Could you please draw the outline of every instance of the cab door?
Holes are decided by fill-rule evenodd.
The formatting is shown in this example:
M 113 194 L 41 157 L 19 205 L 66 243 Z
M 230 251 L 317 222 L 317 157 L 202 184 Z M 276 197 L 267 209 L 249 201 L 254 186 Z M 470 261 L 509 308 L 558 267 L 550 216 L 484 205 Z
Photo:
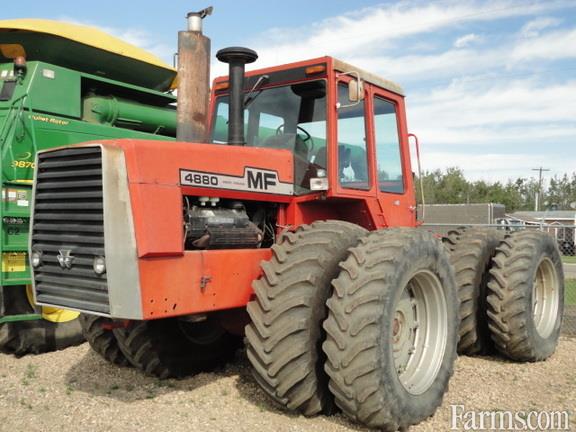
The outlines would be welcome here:
M 376 191 L 379 205 L 389 227 L 400 226 L 415 226 L 416 220 L 414 185 L 411 168 L 408 138 L 403 97 L 389 91 L 370 85 L 369 90 L 369 115 L 368 122 L 371 145 L 374 151 L 373 169 L 376 175 Z

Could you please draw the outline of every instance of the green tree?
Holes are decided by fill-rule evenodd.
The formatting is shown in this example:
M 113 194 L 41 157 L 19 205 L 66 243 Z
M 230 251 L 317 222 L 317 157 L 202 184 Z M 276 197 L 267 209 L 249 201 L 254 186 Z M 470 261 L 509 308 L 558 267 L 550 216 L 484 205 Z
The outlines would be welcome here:
M 520 210 L 534 210 L 535 198 L 538 189 L 538 179 L 521 177 L 514 180 L 509 180 L 505 183 L 499 182 L 490 182 L 482 180 L 470 181 L 465 178 L 462 170 L 456 167 L 452 167 L 445 170 L 436 170 L 424 173 L 421 180 L 424 188 L 426 204 L 497 203 L 504 204 L 508 212 Z M 556 176 L 551 179 L 548 188 L 543 186 L 541 202 L 541 208 L 547 208 L 570 209 L 570 204 L 576 202 L 576 172 L 570 175 Z M 420 194 L 418 193 L 418 202 L 421 203 Z

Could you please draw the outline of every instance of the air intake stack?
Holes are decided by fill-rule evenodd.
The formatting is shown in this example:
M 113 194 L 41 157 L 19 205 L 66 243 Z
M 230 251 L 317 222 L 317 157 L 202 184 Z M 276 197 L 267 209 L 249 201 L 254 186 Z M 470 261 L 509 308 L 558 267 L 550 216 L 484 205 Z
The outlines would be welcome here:
M 240 47 L 230 47 L 219 50 L 216 55 L 219 61 L 229 64 L 229 82 L 230 88 L 228 126 L 228 145 L 245 145 L 244 132 L 244 99 L 243 95 L 244 83 L 245 64 L 254 62 L 258 57 L 257 53 L 251 49 Z
M 210 39 L 202 35 L 202 27 L 203 19 L 212 13 L 213 8 L 209 7 L 198 12 L 190 12 L 187 16 L 187 30 L 178 32 L 178 56 L 177 137 L 177 141 L 200 142 L 208 142 L 207 124 L 210 88 L 210 66 L 211 46 Z

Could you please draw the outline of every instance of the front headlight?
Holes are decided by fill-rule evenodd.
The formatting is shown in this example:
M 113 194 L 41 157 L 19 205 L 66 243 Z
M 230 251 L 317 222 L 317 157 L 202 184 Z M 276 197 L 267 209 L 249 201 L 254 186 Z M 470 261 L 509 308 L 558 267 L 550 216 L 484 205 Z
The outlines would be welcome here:
M 99 275 L 103 274 L 106 270 L 105 260 L 104 257 L 98 257 L 94 258 L 93 265 L 93 269 L 95 273 Z
M 33 266 L 34 268 L 38 267 L 41 264 L 42 260 L 42 254 L 40 251 L 34 250 L 33 250 L 30 255 L 32 268 Z

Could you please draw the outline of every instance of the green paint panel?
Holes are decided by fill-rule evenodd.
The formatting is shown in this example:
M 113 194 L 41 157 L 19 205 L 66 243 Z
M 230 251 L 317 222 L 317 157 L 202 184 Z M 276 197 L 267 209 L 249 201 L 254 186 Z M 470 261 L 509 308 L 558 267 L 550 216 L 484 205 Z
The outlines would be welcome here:
M 2 201 L 0 207 L 0 254 L 2 261 L 2 270 L 0 274 L 0 286 L 30 284 L 30 271 L 27 253 L 30 210 L 31 183 L 33 178 L 35 155 L 39 150 L 97 140 L 125 138 L 135 138 L 171 141 L 175 134 L 176 112 L 170 105 L 175 101 L 175 97 L 133 84 L 139 80 L 129 80 L 130 84 L 87 74 L 85 66 L 81 72 L 38 61 L 29 61 L 26 75 L 20 78 L 10 98 L 0 102 L 0 143 L 2 186 Z M 0 91 L 6 81 L 14 80 L 13 63 L 0 64 Z M 111 110 L 105 115 L 96 115 L 92 112 L 83 112 L 83 108 L 90 110 L 98 103 Z M 115 105 L 122 107 L 122 115 L 110 120 L 110 114 L 114 111 Z
M 28 107 L 35 111 L 47 112 L 63 116 L 70 117 L 80 118 L 81 114 L 81 80 L 79 74 L 70 70 L 40 62 L 29 62 L 29 76 L 33 77 L 27 90 L 30 100 Z

